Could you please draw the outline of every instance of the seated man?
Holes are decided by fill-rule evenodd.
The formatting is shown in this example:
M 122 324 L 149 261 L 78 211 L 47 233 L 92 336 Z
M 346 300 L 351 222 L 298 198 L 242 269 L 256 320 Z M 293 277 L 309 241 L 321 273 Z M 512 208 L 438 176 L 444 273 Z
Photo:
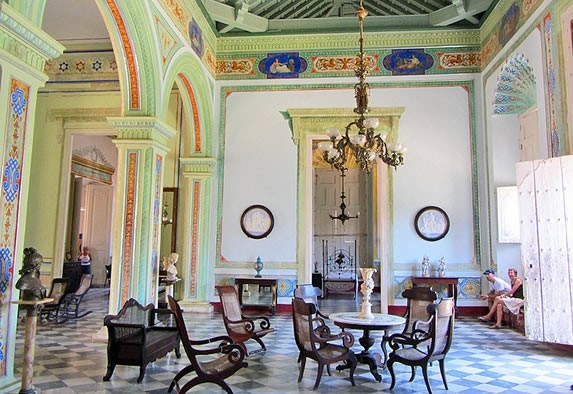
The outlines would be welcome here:
M 511 289 L 511 285 L 502 279 L 495 276 L 495 271 L 492 269 L 488 269 L 483 272 L 489 282 L 489 292 L 486 294 L 482 294 L 480 298 L 483 300 L 488 299 L 488 308 L 491 309 L 493 305 L 495 298 L 507 292 Z
M 491 321 L 495 314 L 496 320 L 495 324 L 491 325 L 490 328 L 501 328 L 501 325 L 504 306 L 512 313 L 517 315 L 524 304 L 523 286 L 523 281 L 517 277 L 517 270 L 513 268 L 508 269 L 508 274 L 511 284 L 511 289 L 508 291 L 495 298 L 494 302 L 488 314 L 479 318 L 480 320 Z

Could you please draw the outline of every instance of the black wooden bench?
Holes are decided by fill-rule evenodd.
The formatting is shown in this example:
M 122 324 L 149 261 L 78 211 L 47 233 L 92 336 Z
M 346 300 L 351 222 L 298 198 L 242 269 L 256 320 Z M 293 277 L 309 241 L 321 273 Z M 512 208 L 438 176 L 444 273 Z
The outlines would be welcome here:
M 180 338 L 176 324 L 169 309 L 156 309 L 152 303 L 144 307 L 134 299 L 130 299 L 124 305 L 117 315 L 107 315 L 104 319 L 104 324 L 108 330 L 108 343 L 107 354 L 108 358 L 107 373 L 102 380 L 109 381 L 112 375 L 116 365 L 136 365 L 140 367 L 140 372 L 137 382 L 142 382 L 147 364 L 165 356 L 170 351 L 175 350 L 176 356 L 180 359 Z

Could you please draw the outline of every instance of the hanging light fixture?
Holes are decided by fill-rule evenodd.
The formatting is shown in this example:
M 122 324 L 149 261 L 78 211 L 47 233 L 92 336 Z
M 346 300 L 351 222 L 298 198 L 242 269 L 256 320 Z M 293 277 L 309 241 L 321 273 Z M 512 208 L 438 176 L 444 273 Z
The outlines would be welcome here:
M 346 175 L 346 169 L 344 169 L 340 171 L 341 173 L 341 197 L 340 195 L 341 202 L 340 206 L 341 213 L 335 216 L 333 215 L 329 215 L 332 220 L 340 220 L 344 226 L 345 221 L 351 219 L 355 219 L 359 217 L 359 212 L 355 216 L 351 216 L 346 214 L 345 193 L 344 183 L 344 179 Z
M 398 143 L 386 143 L 386 136 L 374 133 L 379 124 L 379 118 L 367 118 L 365 114 L 369 113 L 368 102 L 370 92 L 369 84 L 365 82 L 368 71 L 364 51 L 364 37 L 363 30 L 364 20 L 368 13 L 363 6 L 363 0 L 360 0 L 360 6 L 356 13 L 359 23 L 359 43 L 360 51 L 357 57 L 355 73 L 359 80 L 354 86 L 356 105 L 354 112 L 358 114 L 358 118 L 347 125 L 343 135 L 340 130 L 332 128 L 326 131 L 330 141 L 323 141 L 318 144 L 318 148 L 322 151 L 324 160 L 334 168 L 340 171 L 347 168 L 347 158 L 348 150 L 352 151 L 361 169 L 369 173 L 377 156 L 389 166 L 396 167 L 403 164 L 406 148 Z

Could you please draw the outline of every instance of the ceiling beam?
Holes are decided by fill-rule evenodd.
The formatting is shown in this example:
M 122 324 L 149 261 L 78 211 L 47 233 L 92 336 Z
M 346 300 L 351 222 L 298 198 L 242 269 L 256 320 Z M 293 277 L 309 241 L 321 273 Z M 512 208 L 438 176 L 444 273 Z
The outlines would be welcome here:
M 358 30 L 358 25 L 357 18 L 353 17 L 341 17 L 339 18 L 310 18 L 304 19 L 272 20 L 269 21 L 269 31 L 281 31 L 287 34 L 299 32 L 303 31 L 310 32 L 318 30 L 347 31 Z M 429 19 L 428 15 L 404 15 L 400 16 L 368 16 L 364 21 L 364 28 L 369 29 L 408 28 L 420 28 L 429 27 Z
M 239 3 L 236 8 L 219 2 L 214 0 L 204 0 L 205 9 L 207 10 L 214 21 L 229 25 L 222 30 L 228 31 L 233 28 L 237 28 L 245 31 L 254 33 L 267 31 L 269 27 L 269 23 L 268 19 L 260 17 L 248 12 L 248 4 L 244 3 Z
M 453 4 L 433 12 L 429 14 L 430 22 L 433 26 L 447 26 L 464 19 L 468 19 L 473 23 L 476 19 L 472 16 L 487 11 L 494 0 L 452 0 Z

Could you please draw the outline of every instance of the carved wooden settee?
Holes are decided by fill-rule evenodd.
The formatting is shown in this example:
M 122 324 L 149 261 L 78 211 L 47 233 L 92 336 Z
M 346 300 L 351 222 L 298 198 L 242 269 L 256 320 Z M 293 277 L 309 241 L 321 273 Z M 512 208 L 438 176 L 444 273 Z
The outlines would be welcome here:
M 172 312 L 166 309 L 156 309 L 152 303 L 144 307 L 134 299 L 130 299 L 124 305 L 117 315 L 107 315 L 104 319 L 104 324 L 108 330 L 108 341 L 107 354 L 108 358 L 107 373 L 102 380 L 109 381 L 116 365 L 140 365 L 140 372 L 137 382 L 141 382 L 144 376 L 146 367 L 148 363 L 164 356 L 171 351 L 175 349 L 176 356 L 180 359 L 180 338 L 175 321 L 172 317 Z

